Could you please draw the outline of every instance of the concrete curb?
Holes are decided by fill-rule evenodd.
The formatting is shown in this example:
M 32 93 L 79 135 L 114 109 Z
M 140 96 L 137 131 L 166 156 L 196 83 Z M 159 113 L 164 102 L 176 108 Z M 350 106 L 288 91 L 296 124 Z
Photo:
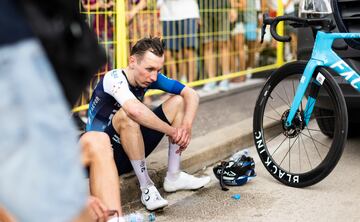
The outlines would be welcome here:
M 190 173 L 196 172 L 207 166 L 211 165 L 219 161 L 228 157 L 238 150 L 254 145 L 252 133 L 252 118 L 250 118 L 245 120 L 237 122 L 234 124 L 208 133 L 208 134 L 193 139 L 187 150 L 183 153 L 181 165 L 182 169 Z M 162 188 L 163 179 L 165 176 L 167 168 L 167 150 L 162 150 L 153 153 L 147 158 L 147 162 L 150 176 L 158 189 Z M 121 186 L 122 205 L 126 204 L 139 201 L 140 195 L 139 185 L 136 176 L 132 173 L 122 175 Z M 248 90 L 264 84 L 264 81 L 256 80 L 246 84 L 231 88 L 227 92 L 200 94 L 200 102 L 202 103 L 211 100 Z

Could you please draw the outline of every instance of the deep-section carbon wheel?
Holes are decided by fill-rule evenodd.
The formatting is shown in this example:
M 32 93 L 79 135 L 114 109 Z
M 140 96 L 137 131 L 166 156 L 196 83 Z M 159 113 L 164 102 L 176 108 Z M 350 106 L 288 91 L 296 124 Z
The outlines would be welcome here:
M 333 169 L 341 157 L 347 134 L 347 113 L 345 101 L 339 87 L 332 76 L 329 69 L 321 67 L 316 69 L 305 95 L 290 127 L 285 124 L 297 87 L 300 81 L 307 62 L 297 61 L 283 66 L 274 72 L 267 81 L 260 94 L 256 103 L 253 122 L 254 137 L 256 148 L 262 162 L 271 175 L 284 184 L 293 187 L 304 187 L 312 185 L 324 179 Z M 318 110 L 319 106 L 324 107 L 328 110 L 326 115 L 313 111 L 308 125 L 304 122 L 305 114 L 305 108 L 310 90 L 310 85 L 320 72 L 325 78 L 315 105 L 314 110 Z M 318 124 L 323 119 L 333 122 L 335 127 L 325 135 Z

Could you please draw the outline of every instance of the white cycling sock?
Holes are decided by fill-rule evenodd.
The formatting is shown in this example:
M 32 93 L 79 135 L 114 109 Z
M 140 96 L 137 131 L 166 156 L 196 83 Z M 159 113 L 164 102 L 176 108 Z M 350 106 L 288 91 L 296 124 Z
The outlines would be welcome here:
M 167 175 L 166 177 L 171 180 L 176 180 L 180 171 L 180 165 L 181 157 L 180 153 L 176 153 L 176 152 L 179 148 L 179 145 L 171 143 L 169 143 L 168 158 L 168 168 Z
M 139 181 L 140 187 L 142 189 L 155 184 L 153 182 L 149 177 L 146 165 L 145 159 L 142 160 L 130 160 L 133 167 L 135 173 Z

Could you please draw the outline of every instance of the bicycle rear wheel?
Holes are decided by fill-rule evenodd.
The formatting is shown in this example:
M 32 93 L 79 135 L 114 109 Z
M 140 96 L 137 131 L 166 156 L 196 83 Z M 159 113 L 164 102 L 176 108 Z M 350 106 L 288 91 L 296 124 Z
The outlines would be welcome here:
M 333 115 L 316 115 L 320 112 L 313 112 L 308 125 L 304 124 L 304 110 L 310 90 L 310 83 L 307 90 L 296 115 L 293 121 L 293 126 L 292 130 L 284 126 L 289 110 L 297 88 L 305 68 L 307 62 L 299 61 L 287 64 L 275 71 L 267 81 L 260 94 L 256 103 L 253 121 L 254 133 L 254 137 L 256 148 L 262 162 L 271 175 L 282 183 L 289 186 L 296 187 L 304 187 L 312 185 L 322 180 L 334 169 L 342 154 L 347 135 L 347 113 L 345 101 L 341 91 L 331 74 L 329 69 L 322 67 L 317 68 L 311 81 L 312 82 L 318 73 L 321 73 L 325 78 L 315 105 L 315 110 L 320 108 L 328 110 Z M 323 119 L 333 122 L 335 127 L 325 135 L 318 124 Z

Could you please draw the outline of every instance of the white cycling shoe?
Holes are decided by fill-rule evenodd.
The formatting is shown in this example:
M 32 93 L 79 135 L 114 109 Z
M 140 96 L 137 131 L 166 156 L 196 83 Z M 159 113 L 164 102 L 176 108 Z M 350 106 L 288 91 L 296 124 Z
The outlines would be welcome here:
M 174 192 L 180 190 L 195 190 L 201 188 L 210 182 L 211 178 L 208 176 L 200 177 L 196 177 L 192 175 L 188 174 L 184 172 L 180 172 L 177 179 L 175 180 L 171 180 L 166 177 L 165 178 L 163 186 L 164 186 L 164 190 L 167 192 Z
M 156 187 L 153 185 L 149 186 L 149 187 L 142 189 L 141 201 L 144 206 L 145 204 L 146 209 L 151 211 L 162 208 L 168 205 L 168 201 L 162 198 Z

